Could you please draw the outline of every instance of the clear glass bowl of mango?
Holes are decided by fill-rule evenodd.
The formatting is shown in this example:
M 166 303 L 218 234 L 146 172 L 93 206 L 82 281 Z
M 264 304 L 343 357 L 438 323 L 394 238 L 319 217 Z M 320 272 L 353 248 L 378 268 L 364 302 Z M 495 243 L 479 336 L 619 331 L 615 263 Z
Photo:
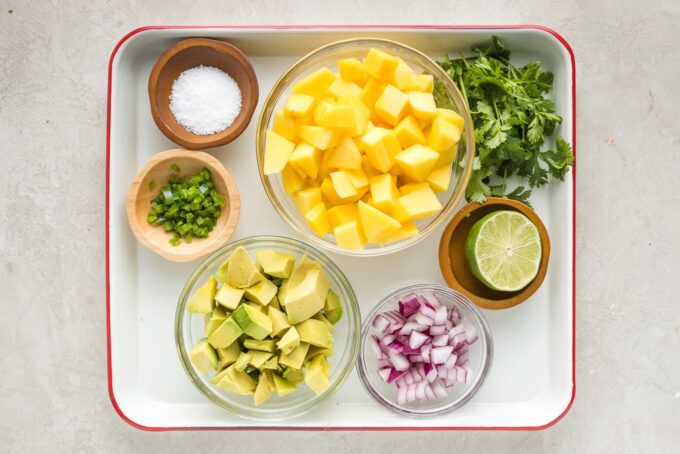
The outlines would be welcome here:
M 439 226 L 453 211 L 463 195 L 472 170 L 474 141 L 469 113 L 459 90 L 433 60 L 419 51 L 395 42 L 377 39 L 353 39 L 334 43 L 316 50 L 292 66 L 275 85 L 265 103 L 258 126 L 257 153 L 260 175 L 267 195 L 282 218 L 311 242 L 326 249 L 350 255 L 379 255 L 401 250 L 424 238 Z
M 216 404 L 243 417 L 259 420 L 281 420 L 297 416 L 313 408 L 331 395 L 344 381 L 352 370 L 358 354 L 360 316 L 356 297 L 347 279 L 337 266 L 317 250 L 298 241 L 281 237 L 253 237 L 226 245 L 200 265 L 190 278 L 181 294 L 175 321 L 177 347 L 183 367 L 197 388 Z

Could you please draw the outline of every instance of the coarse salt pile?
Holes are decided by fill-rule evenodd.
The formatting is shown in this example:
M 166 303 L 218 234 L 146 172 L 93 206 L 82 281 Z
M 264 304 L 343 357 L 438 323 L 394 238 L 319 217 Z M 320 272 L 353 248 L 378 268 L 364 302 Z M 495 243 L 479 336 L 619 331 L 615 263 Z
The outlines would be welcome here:
M 219 132 L 229 127 L 235 120 L 241 111 L 242 101 L 242 95 L 237 83 L 230 75 L 217 68 L 203 65 L 183 71 L 173 84 L 170 96 L 170 110 L 179 124 L 186 129 L 197 135 L 207 135 Z

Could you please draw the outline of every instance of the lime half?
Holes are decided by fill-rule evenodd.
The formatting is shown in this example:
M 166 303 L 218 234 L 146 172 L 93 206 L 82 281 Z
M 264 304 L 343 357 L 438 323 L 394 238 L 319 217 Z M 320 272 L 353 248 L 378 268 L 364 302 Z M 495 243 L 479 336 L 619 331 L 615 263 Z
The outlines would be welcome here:
M 478 279 L 491 289 L 510 292 L 520 290 L 529 284 L 536 276 L 539 269 L 542 253 L 541 242 L 538 230 L 534 224 L 523 214 L 513 211 L 496 211 L 487 215 L 475 223 L 468 235 L 465 245 L 465 255 L 471 271 Z

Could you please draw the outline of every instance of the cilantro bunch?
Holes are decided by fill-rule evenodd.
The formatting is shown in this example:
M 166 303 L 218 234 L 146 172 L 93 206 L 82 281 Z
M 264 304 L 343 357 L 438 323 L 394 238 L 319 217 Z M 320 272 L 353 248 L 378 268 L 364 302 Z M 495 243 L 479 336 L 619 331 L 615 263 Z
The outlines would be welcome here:
M 552 89 L 553 73 L 543 71 L 539 62 L 532 62 L 522 67 L 516 67 L 509 62 L 510 52 L 497 37 L 493 37 L 491 44 L 484 48 L 473 47 L 472 51 L 478 55 L 468 58 L 450 59 L 447 54 L 439 63 L 460 89 L 470 109 L 474 125 L 477 150 L 472 175 L 466 191 L 468 201 L 481 202 L 488 196 L 506 197 L 527 203 L 532 189 L 547 184 L 549 176 L 563 181 L 574 159 L 570 145 L 561 137 L 556 138 L 556 149 L 547 149 L 543 147 L 546 137 L 551 135 L 563 118 L 556 114 L 553 101 L 545 97 Z M 508 192 L 507 178 L 516 175 L 526 180 L 528 186 L 521 185 Z M 435 87 L 435 97 L 442 99 L 441 87 Z

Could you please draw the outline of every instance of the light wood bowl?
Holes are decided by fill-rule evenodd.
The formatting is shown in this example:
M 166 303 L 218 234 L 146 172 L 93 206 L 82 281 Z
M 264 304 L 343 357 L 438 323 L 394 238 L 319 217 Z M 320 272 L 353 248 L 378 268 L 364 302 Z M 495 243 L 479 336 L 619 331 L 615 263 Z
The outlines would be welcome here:
M 151 112 L 154 120 L 161 131 L 172 141 L 188 149 L 201 149 L 219 146 L 230 142 L 239 136 L 249 124 L 258 101 L 259 89 L 255 71 L 246 56 L 237 48 L 226 42 L 202 38 L 191 38 L 179 42 L 169 48 L 159 57 L 150 74 L 148 88 Z M 242 97 L 242 109 L 232 125 L 222 131 L 208 135 L 197 135 L 187 130 L 178 123 L 170 109 L 170 95 L 173 83 L 183 71 L 200 65 L 217 67 L 231 76 L 239 86 Z
M 237 187 L 227 171 L 218 160 L 207 153 L 180 149 L 173 149 L 156 154 L 149 160 L 130 185 L 128 193 L 126 210 L 130 227 L 138 241 L 145 246 L 168 260 L 180 262 L 190 261 L 206 255 L 216 250 L 227 242 L 237 225 L 240 213 L 240 196 Z M 169 243 L 172 235 L 164 231 L 163 227 L 149 224 L 146 220 L 150 207 L 150 201 L 157 196 L 162 186 L 174 172 L 171 167 L 172 163 L 180 167 L 180 176 L 194 175 L 204 167 L 209 169 L 217 192 L 226 199 L 226 205 L 222 210 L 214 229 L 206 239 L 194 238 L 191 243 L 181 242 L 177 247 Z M 155 181 L 155 186 L 152 190 L 149 184 Z
M 524 204 L 510 199 L 489 197 L 483 204 L 471 203 L 459 210 L 447 226 L 441 237 L 439 248 L 439 261 L 442 274 L 449 287 L 463 294 L 480 307 L 494 310 L 510 308 L 523 302 L 536 292 L 544 280 L 547 271 L 550 253 L 550 242 L 548 233 L 542 221 L 531 208 Z M 486 215 L 496 210 L 508 210 L 517 211 L 528 217 L 537 226 L 542 246 L 542 256 L 537 276 L 524 289 L 514 292 L 503 292 L 490 289 L 475 277 L 470 271 L 465 256 L 465 244 L 469 231 L 476 222 Z

